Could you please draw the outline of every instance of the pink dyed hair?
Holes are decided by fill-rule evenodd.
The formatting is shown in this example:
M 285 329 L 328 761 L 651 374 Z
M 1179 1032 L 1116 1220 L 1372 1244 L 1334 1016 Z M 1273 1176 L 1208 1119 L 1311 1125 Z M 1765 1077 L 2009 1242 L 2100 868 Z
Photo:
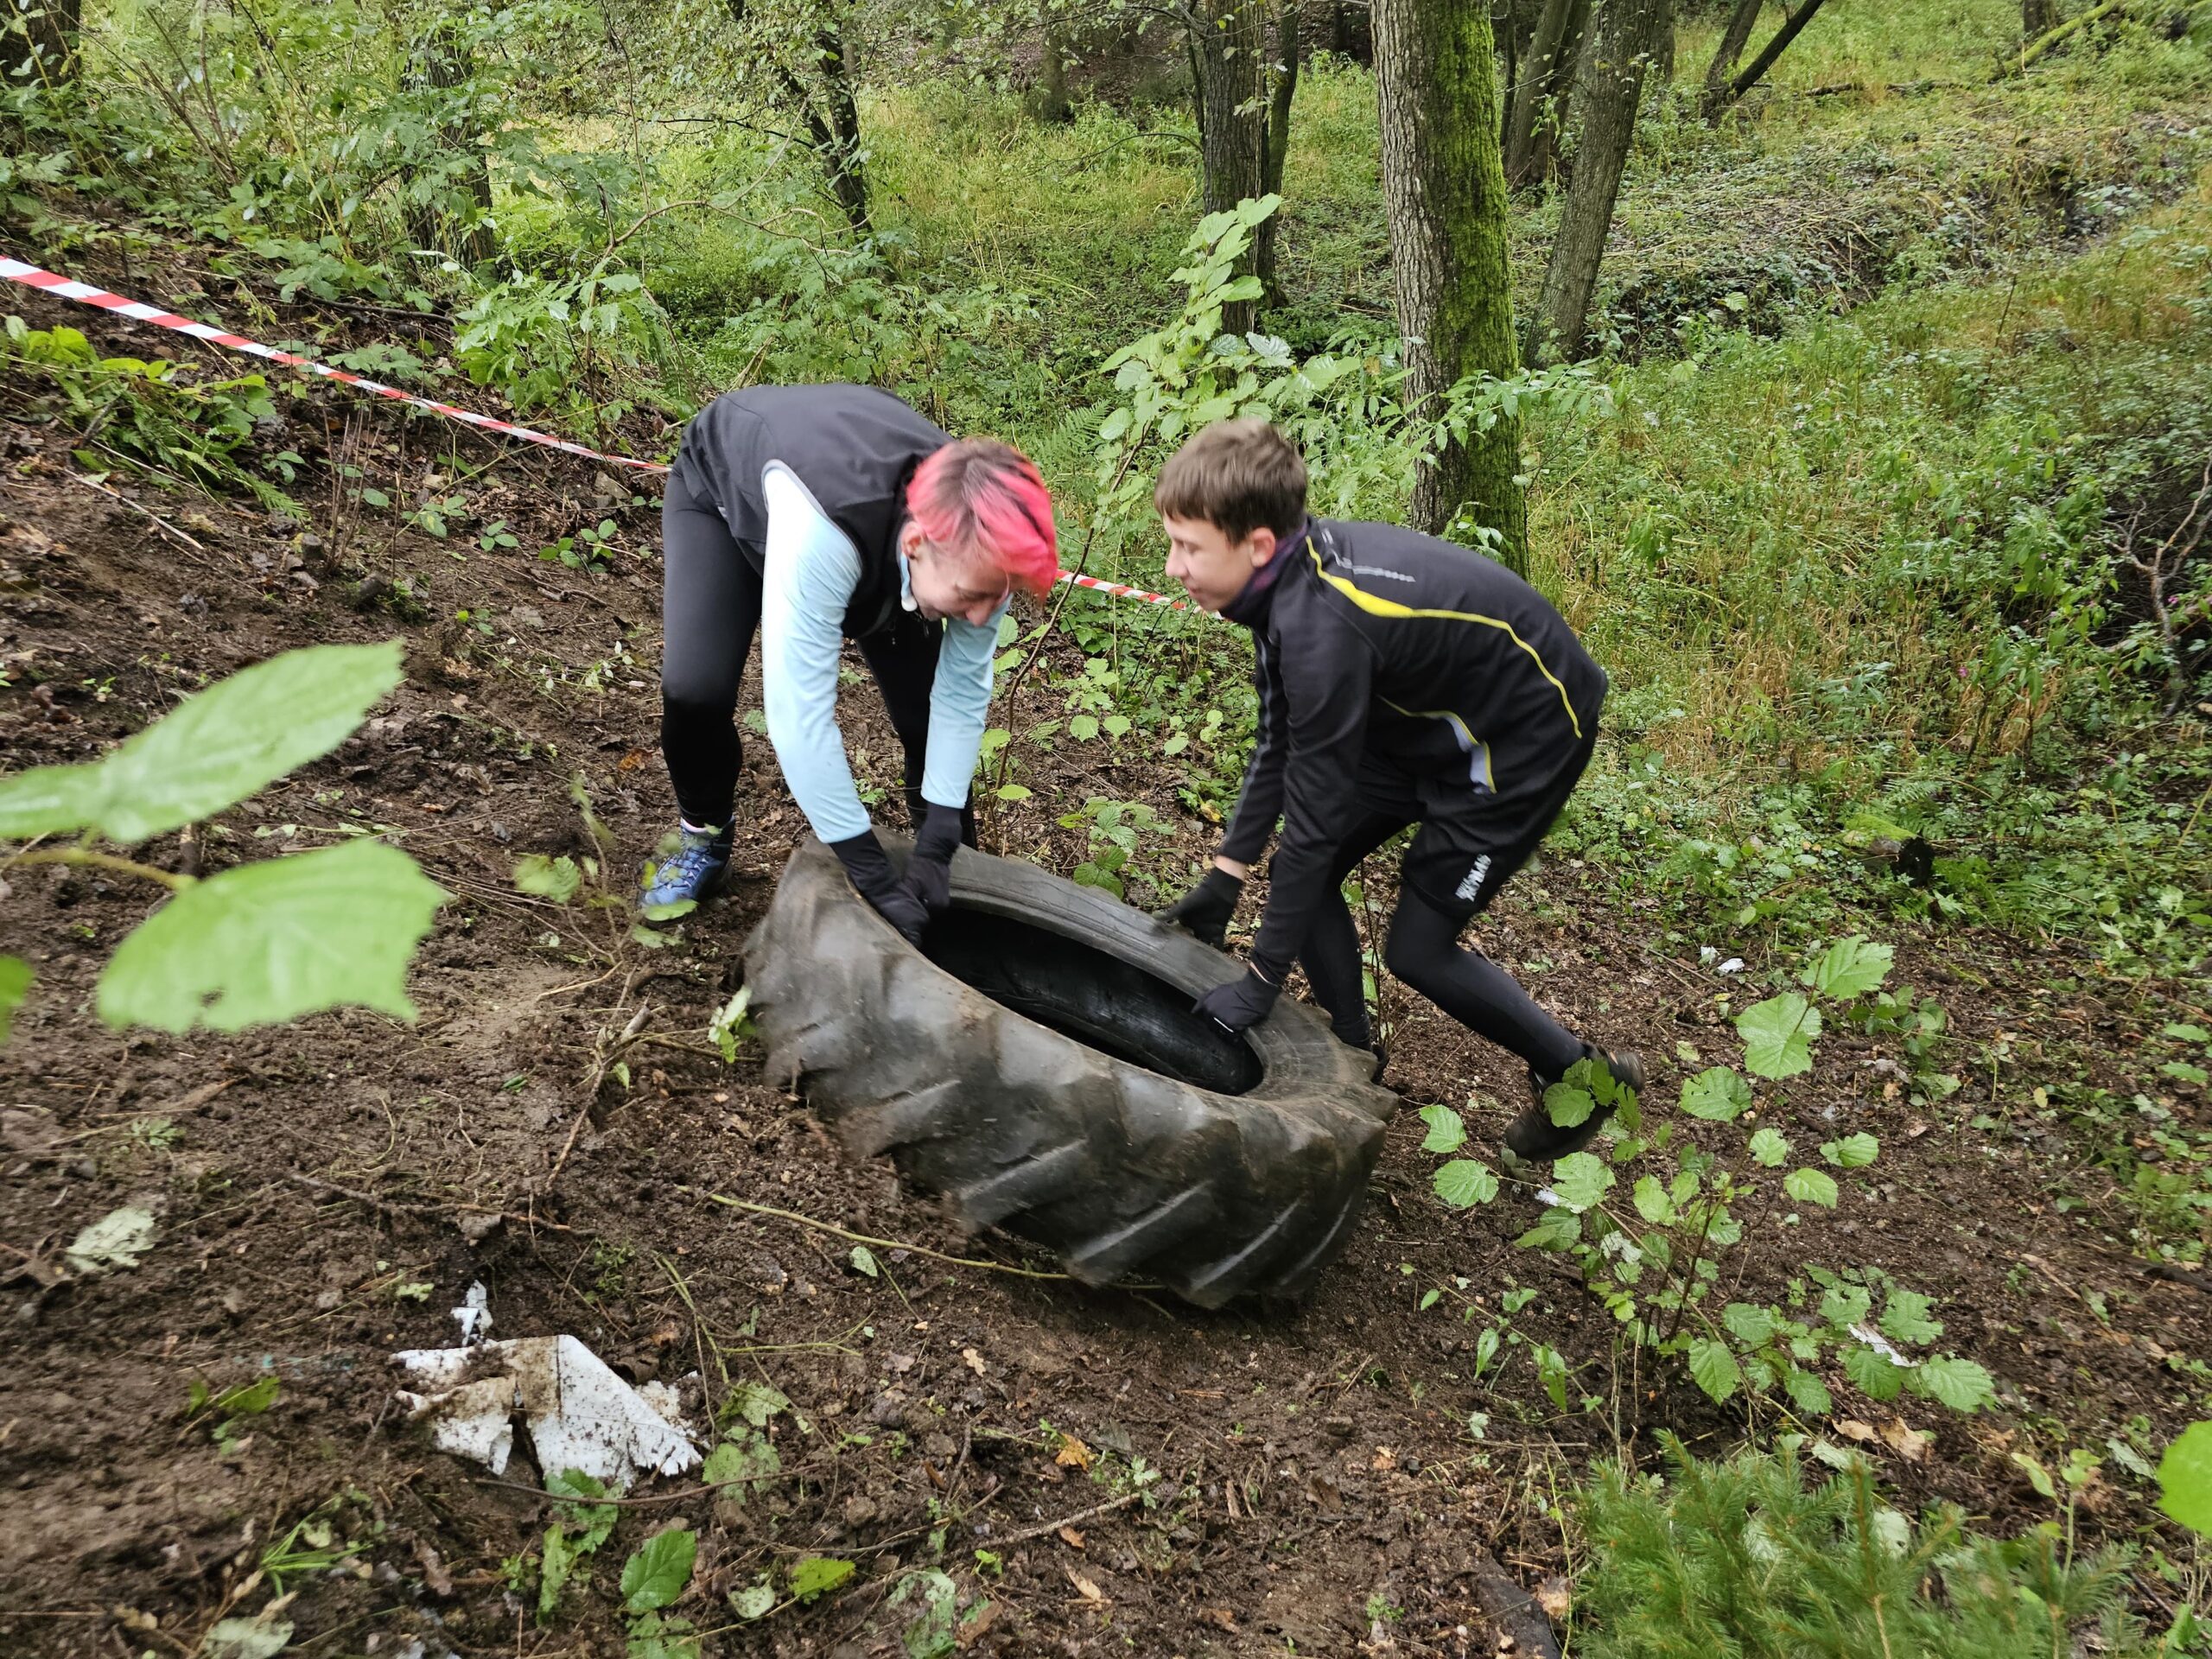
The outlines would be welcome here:
M 1048 590 L 1058 574 L 1057 538 L 1050 497 L 1036 465 L 1013 446 L 992 438 L 971 438 L 951 442 L 923 460 L 908 486 L 906 505 L 924 537 L 959 558 L 975 557 L 1004 575 L 1009 581 L 1038 594 Z

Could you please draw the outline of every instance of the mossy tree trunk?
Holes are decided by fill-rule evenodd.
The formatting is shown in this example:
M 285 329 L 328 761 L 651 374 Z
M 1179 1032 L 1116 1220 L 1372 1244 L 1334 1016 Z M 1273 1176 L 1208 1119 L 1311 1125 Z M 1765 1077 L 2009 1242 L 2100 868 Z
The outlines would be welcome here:
M 1556 150 L 1554 137 L 1562 119 L 1590 15 L 1591 0 L 1546 0 L 1519 66 L 1506 123 L 1503 164 L 1506 178 L 1516 187 L 1546 175 Z
M 1409 402 L 1417 411 L 1431 414 L 1448 388 L 1470 373 L 1510 377 L 1517 368 L 1508 260 L 1508 197 L 1498 137 L 1500 92 L 1488 0 L 1377 0 L 1375 13 L 1382 172 L 1399 321 L 1407 342 Z M 1447 446 L 1416 475 L 1410 522 L 1428 533 L 1442 534 L 1464 516 L 1498 533 L 1500 557 L 1516 571 L 1526 571 L 1526 520 L 1517 419 L 1501 419 L 1489 431 Z

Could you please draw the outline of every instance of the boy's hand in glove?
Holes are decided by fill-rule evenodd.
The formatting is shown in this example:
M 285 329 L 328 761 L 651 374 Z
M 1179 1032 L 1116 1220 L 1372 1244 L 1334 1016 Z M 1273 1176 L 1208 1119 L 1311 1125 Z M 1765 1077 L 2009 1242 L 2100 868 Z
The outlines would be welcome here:
M 962 840 L 962 816 L 958 810 L 929 803 L 907 863 L 902 887 L 931 916 L 950 907 L 950 863 Z
M 1193 1010 L 1211 1019 L 1230 1033 L 1241 1033 L 1265 1018 L 1279 995 L 1281 988 L 1271 983 L 1249 967 L 1240 979 L 1214 988 L 1198 999 Z
M 1157 920 L 1184 928 L 1199 940 L 1219 950 L 1224 945 L 1227 924 L 1236 911 L 1244 884 L 1243 880 L 1215 867 L 1192 889 L 1175 902 L 1152 913 Z
M 911 944 L 918 947 L 929 919 L 929 913 L 920 900 L 894 875 L 888 859 L 873 830 L 830 845 L 856 890 Z

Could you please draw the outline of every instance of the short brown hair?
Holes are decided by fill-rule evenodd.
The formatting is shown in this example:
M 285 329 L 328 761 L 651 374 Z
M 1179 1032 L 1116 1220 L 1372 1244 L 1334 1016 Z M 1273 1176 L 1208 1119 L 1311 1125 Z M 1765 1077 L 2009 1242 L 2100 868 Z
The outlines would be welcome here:
M 1262 525 L 1272 529 L 1280 538 L 1294 533 L 1306 516 L 1307 472 L 1299 451 L 1269 423 L 1256 417 L 1222 421 L 1192 436 L 1164 466 L 1154 490 L 1154 505 L 1166 517 L 1208 521 L 1235 542 L 1243 542 Z

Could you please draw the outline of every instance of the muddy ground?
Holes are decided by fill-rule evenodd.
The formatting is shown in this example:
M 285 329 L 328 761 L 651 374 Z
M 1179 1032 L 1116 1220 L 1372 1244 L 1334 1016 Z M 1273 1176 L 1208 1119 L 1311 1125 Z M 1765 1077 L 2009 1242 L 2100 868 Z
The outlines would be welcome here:
M 801 825 L 760 740 L 749 742 L 734 883 L 659 951 L 632 942 L 627 912 L 524 898 L 508 879 L 518 854 L 589 854 L 572 778 L 621 843 L 606 880 L 620 893 L 672 816 L 656 752 L 657 515 L 587 464 L 286 388 L 287 440 L 321 478 L 345 459 L 400 499 L 464 487 L 478 524 L 505 518 L 518 548 L 432 539 L 308 490 L 310 539 L 251 507 L 108 484 L 169 521 L 86 486 L 63 438 L 24 418 L 0 423 L 0 760 L 9 767 L 90 757 L 210 677 L 302 643 L 406 639 L 409 680 L 339 752 L 206 829 L 207 866 L 326 842 L 345 824 L 372 824 L 408 849 L 452 896 L 411 979 L 418 1022 L 343 1013 L 282 1030 L 185 1040 L 105 1030 L 88 1013 L 97 970 L 159 894 L 93 871 L 16 871 L 0 916 L 39 979 L 0 1062 L 0 1278 L 9 1333 L 0 1383 L 0 1650 L 17 1656 L 193 1654 L 208 1626 L 284 1596 L 296 1654 L 619 1655 L 620 1561 L 649 1534 L 680 1518 L 702 1539 L 685 1616 L 715 1654 L 897 1655 L 916 1613 L 915 1569 L 951 1576 L 966 1650 L 1013 1654 L 1493 1653 L 1485 1562 L 1554 1605 L 1573 1566 L 1553 1504 L 1583 1465 L 1667 1427 L 1711 1450 L 1739 1438 L 1745 1420 L 1682 1387 L 1611 1373 L 1608 1319 L 1559 1261 L 1514 1249 L 1533 1201 L 1454 1215 L 1431 1197 L 1418 1103 L 1461 1103 L 1485 1146 L 1524 1100 L 1516 1065 L 1396 998 L 1390 1082 L 1406 1098 L 1353 1243 L 1304 1308 L 1201 1313 L 1141 1291 L 1103 1293 L 947 1260 L 1050 1268 L 1005 1239 L 963 1240 L 880 1162 L 855 1166 L 745 1052 L 727 1065 L 704 1034 Z M 1745 1287 L 1769 1292 L 1803 1262 L 1878 1265 L 1937 1296 L 1950 1345 L 1999 1376 L 2002 1406 L 1971 1420 L 1908 1399 L 1909 1436 L 1868 1448 L 1907 1506 L 1947 1498 L 2012 1529 L 2046 1513 L 2008 1453 L 2126 1437 L 2161 1446 L 2193 1413 L 2188 1359 L 2212 1356 L 2212 1283 L 2153 1278 L 2126 1247 L 2126 1198 L 2086 1158 L 2092 1135 L 2034 1098 L 2064 1078 L 2158 1095 L 2201 1122 L 2202 1096 L 2158 1076 L 2143 1035 L 2202 1010 L 2018 941 L 1902 938 L 1900 974 L 1945 1004 L 1960 1095 L 1923 1109 L 1897 1088 L 1897 1050 L 1839 1029 L 1786 1110 L 1800 1139 L 1872 1129 L 1885 1155 L 1836 1211 L 1754 1231 Z M 758 1382 L 789 1399 L 766 1422 L 781 1473 L 743 1500 L 650 1482 L 543 1623 L 531 1560 L 551 1510 L 523 1455 L 503 1484 L 430 1446 L 392 1408 L 391 1351 L 450 1342 L 453 1306 L 480 1279 L 502 1336 L 574 1332 L 632 1379 L 673 1382 L 701 1415 Z M 1617 906 L 1601 874 L 1558 861 L 1518 881 L 1478 937 L 1573 1024 L 1653 1059 L 1652 1099 L 1672 1099 L 1687 1049 L 1732 1056 L 1713 968 L 1666 948 L 1651 899 Z M 1090 794 L 1151 802 L 1194 868 L 1209 833 L 1176 799 L 1178 769 L 1131 739 L 1058 751 L 985 838 L 1065 871 L 1084 855 L 1057 816 Z M 1563 1350 L 1599 1412 L 1555 1411 L 1522 1357 L 1478 1384 L 1474 1341 L 1514 1282 L 1538 1291 L 1514 1328 Z M 137 1270 L 72 1281 L 60 1252 L 85 1224 L 133 1199 L 158 1212 L 157 1243 Z M 727 1596 L 817 1554 L 858 1564 L 842 1589 L 744 1624 Z M 533 551 L 607 512 L 621 526 L 608 569 L 570 569 Z M 2149 1520 L 2145 1481 L 2109 1462 L 2091 1525 L 2128 1535 Z M 847 699 L 861 774 L 888 784 L 895 746 L 865 684 Z M 188 1398 L 272 1376 L 275 1404 L 217 1433 Z M 713 1202 L 718 1192 L 880 1241 L 871 1278 L 840 1233 Z M 1059 715 L 1061 697 L 1033 677 L 1010 724 Z M 1891 1423 L 1834 1375 L 1839 1415 Z M 143 855 L 173 868 L 186 852 L 173 836 Z

